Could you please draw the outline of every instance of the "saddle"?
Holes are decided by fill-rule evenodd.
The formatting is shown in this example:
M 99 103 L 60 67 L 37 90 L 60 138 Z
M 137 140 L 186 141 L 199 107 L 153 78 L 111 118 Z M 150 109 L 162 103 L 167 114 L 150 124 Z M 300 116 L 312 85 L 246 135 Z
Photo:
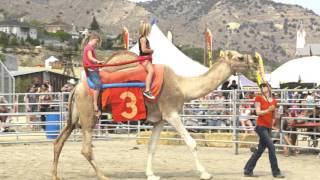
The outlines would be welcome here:
M 114 121 L 119 121 L 138 120 L 146 118 L 146 113 L 143 94 L 142 96 L 143 88 L 141 85 L 145 80 L 147 73 L 144 66 L 137 62 L 134 63 L 127 64 L 116 66 L 109 66 L 101 68 L 99 72 L 102 85 L 102 87 L 106 86 L 110 88 L 101 89 L 101 101 L 102 109 L 105 109 L 107 105 L 111 105 L 113 117 Z M 151 90 L 152 94 L 157 98 L 154 100 L 147 100 L 153 102 L 156 101 L 161 89 L 163 81 L 164 69 L 164 65 L 153 65 L 154 69 L 153 82 L 152 80 Z M 127 51 L 121 51 L 116 53 L 106 60 L 107 64 L 111 64 L 124 62 L 136 59 L 139 57 L 135 54 Z M 90 87 L 86 78 L 82 82 L 90 95 L 93 96 L 93 91 Z M 120 82 L 124 86 L 120 87 L 114 87 L 111 85 L 118 85 Z M 129 87 L 133 84 L 140 87 Z

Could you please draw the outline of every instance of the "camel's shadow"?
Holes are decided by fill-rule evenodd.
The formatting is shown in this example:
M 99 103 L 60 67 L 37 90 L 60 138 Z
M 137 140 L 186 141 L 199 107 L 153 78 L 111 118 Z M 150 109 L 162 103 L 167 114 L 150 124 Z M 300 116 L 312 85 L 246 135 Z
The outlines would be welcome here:
M 174 178 L 174 177 L 182 179 L 183 178 L 190 178 L 194 177 L 194 179 L 199 179 L 196 177 L 198 177 L 197 173 L 192 171 L 179 171 L 177 172 L 157 172 L 156 175 L 161 177 L 162 178 Z M 106 176 L 111 178 L 120 179 L 136 179 L 134 178 L 141 179 L 146 179 L 146 177 L 145 172 L 116 172 L 114 173 L 106 173 Z

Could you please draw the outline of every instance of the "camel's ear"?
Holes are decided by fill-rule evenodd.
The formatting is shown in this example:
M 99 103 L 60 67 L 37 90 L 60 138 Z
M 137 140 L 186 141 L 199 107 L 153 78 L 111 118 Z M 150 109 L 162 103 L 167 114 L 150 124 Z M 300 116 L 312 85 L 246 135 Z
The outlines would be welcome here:
M 232 51 L 227 51 L 227 55 L 230 60 L 234 55 Z
M 260 54 L 257 52 L 255 52 L 255 58 L 258 60 L 262 59 Z
M 219 57 L 220 55 L 220 58 L 224 58 L 225 56 L 225 52 L 221 50 L 220 53 Z
M 255 62 L 258 63 L 261 61 L 262 61 L 262 59 L 261 55 L 257 52 L 255 52 L 254 57 Z

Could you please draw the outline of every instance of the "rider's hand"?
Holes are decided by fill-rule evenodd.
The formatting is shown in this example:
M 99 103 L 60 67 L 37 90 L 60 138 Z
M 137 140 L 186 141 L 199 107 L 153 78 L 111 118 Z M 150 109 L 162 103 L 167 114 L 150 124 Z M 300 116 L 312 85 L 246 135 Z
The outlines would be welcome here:
M 270 112 L 274 111 L 275 108 L 273 104 L 272 106 L 269 106 L 268 111 Z
M 97 63 L 99 64 L 103 64 L 105 62 L 103 61 L 99 61 L 98 59 Z

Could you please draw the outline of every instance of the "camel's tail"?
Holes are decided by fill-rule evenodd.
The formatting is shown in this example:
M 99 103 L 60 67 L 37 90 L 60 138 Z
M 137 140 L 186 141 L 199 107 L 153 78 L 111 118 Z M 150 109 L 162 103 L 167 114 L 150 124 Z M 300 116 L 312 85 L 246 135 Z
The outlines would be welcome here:
M 72 123 L 73 105 L 74 100 L 74 96 L 76 88 L 76 86 L 70 93 L 68 101 L 68 113 L 69 111 L 68 115 L 67 124 L 69 127 Z

